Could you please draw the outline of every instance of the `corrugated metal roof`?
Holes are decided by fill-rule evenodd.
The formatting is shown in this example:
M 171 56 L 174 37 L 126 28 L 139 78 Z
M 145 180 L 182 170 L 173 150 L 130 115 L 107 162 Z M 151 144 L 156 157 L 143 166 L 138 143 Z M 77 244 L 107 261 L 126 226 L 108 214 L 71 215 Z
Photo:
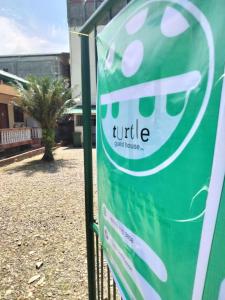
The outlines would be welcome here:
M 7 82 L 14 81 L 14 82 L 18 81 L 19 82 L 28 84 L 27 83 L 29 82 L 24 79 L 8 72 L 1 70 L 0 71 L 0 79 Z
M 71 108 L 66 109 L 64 113 L 65 114 L 83 114 L 83 112 L 82 108 L 71 107 Z M 96 109 L 91 109 L 91 114 L 96 114 Z
M 55 56 L 64 55 L 68 55 L 71 53 L 67 52 L 50 52 L 48 53 L 40 53 L 26 54 L 22 54 L 14 55 L 16 54 L 8 55 L 0 55 L 0 58 L 11 58 L 26 57 L 41 56 Z

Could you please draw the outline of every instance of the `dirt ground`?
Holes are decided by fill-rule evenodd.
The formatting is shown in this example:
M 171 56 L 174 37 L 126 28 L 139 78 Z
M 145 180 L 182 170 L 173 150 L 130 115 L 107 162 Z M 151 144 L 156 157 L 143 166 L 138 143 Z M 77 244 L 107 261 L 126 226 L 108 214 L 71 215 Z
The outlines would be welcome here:
M 63 147 L 55 151 L 56 163 L 46 164 L 39 161 L 40 156 L 29 159 L 0 168 L 0 299 L 18 300 L 23 299 L 70 299 L 87 299 L 86 241 L 85 236 L 83 168 L 83 150 Z

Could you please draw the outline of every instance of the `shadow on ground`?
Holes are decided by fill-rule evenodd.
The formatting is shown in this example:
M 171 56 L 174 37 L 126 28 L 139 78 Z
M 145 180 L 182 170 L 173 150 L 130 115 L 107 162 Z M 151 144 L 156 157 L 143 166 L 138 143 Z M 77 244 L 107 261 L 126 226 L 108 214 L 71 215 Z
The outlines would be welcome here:
M 62 159 L 58 159 L 53 162 L 48 163 L 40 160 L 34 160 L 15 167 L 8 169 L 4 171 L 9 174 L 13 174 L 18 172 L 22 172 L 26 176 L 31 176 L 35 173 L 37 172 L 46 173 L 56 173 L 60 171 L 61 169 L 66 168 L 75 168 L 77 164 L 75 159 L 66 160 Z

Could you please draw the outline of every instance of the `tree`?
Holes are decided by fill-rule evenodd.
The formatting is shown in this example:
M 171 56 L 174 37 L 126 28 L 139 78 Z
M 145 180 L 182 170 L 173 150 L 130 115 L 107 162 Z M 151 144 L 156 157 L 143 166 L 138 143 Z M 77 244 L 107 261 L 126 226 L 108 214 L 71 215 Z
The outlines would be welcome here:
M 37 78 L 33 77 L 29 77 L 27 86 L 23 86 L 21 83 L 17 83 L 16 87 L 23 110 L 38 121 L 42 128 L 42 138 L 45 149 L 44 155 L 42 158 L 43 161 L 54 161 L 52 150 L 54 143 L 56 122 L 59 117 L 63 113 L 64 109 L 71 105 L 71 91 L 67 82 L 67 81 L 61 79 L 59 80 L 52 80 L 47 77 Z

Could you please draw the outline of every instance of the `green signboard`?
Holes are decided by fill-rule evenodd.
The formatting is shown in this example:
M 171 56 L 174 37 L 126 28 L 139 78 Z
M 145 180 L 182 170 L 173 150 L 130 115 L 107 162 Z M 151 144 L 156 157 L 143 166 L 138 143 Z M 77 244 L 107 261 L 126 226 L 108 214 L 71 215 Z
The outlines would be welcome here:
M 225 192 L 223 188 L 225 169 L 225 86 L 224 82 L 225 52 L 225 4 L 223 0 L 210 1 L 166 0 L 134 0 L 105 27 L 98 37 L 98 94 L 97 117 L 97 150 L 100 235 L 105 256 L 124 299 L 207 300 L 225 300 Z

